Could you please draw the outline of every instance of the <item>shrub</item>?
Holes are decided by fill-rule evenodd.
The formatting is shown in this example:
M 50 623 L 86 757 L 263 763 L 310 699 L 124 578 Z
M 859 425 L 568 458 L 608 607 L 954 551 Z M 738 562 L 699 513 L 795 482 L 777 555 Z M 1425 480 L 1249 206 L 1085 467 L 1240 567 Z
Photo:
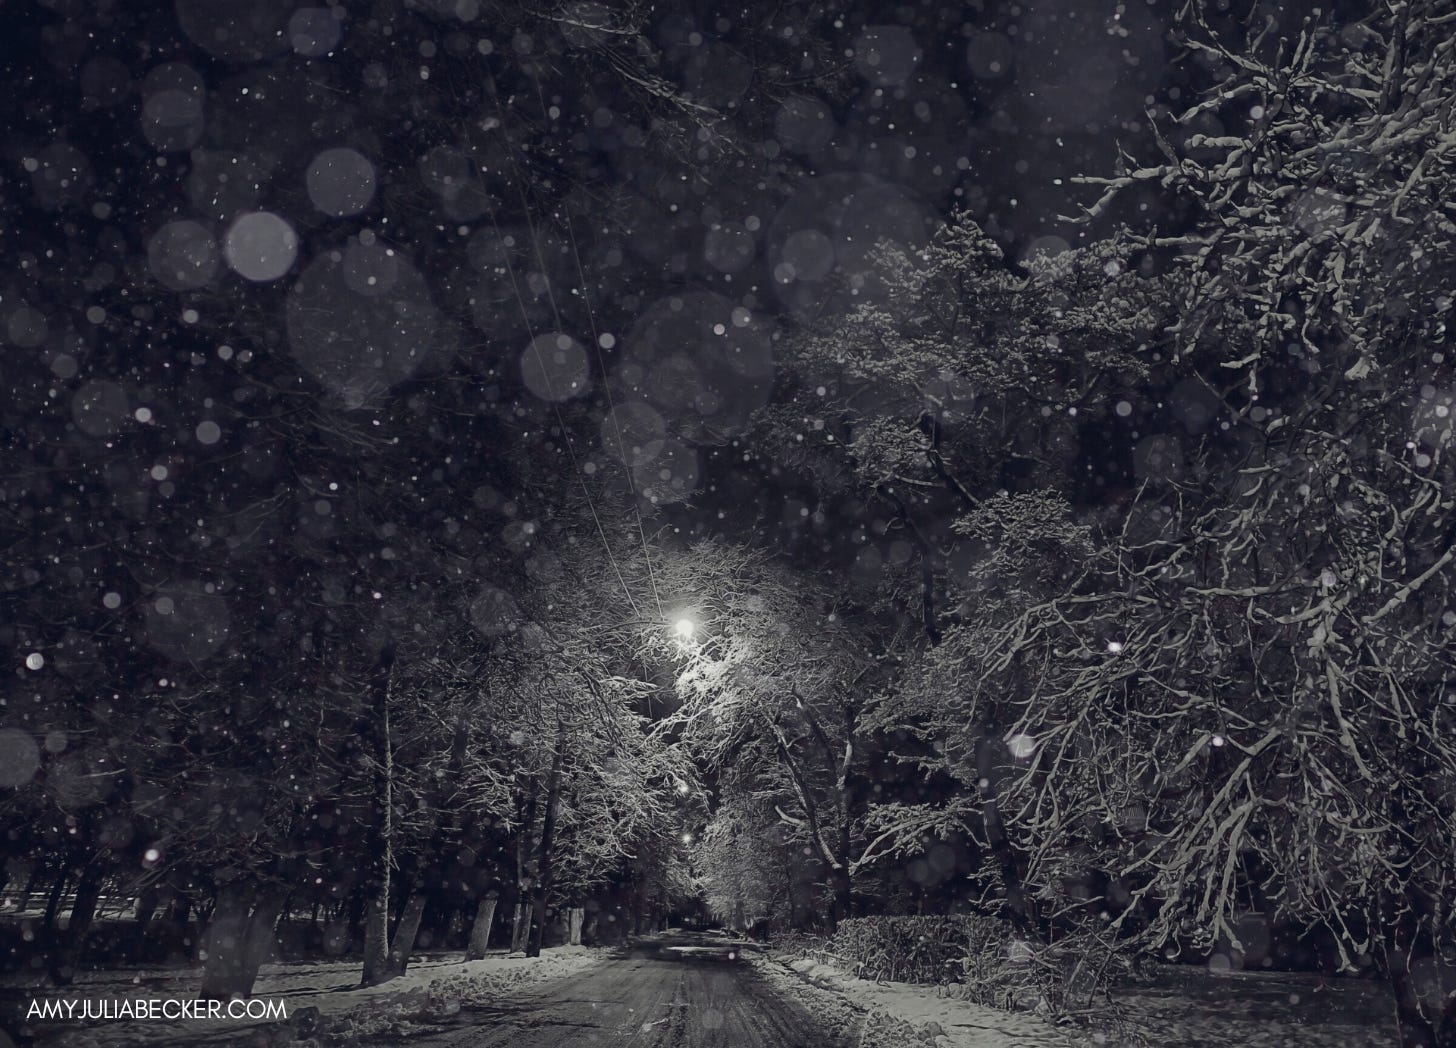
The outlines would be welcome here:
M 1086 1018 L 1107 1004 L 1110 984 L 1129 973 L 1127 959 L 1110 939 L 1091 927 L 1068 931 L 1051 944 L 1030 942 L 1019 936 L 1009 923 L 994 917 L 970 914 L 946 916 L 882 916 L 844 920 L 824 950 L 862 978 L 944 985 L 952 996 L 1007 1010 L 1034 1010 L 1050 1019 Z
M 1010 939 L 1009 926 L 994 918 L 977 915 L 950 916 L 882 916 L 847 919 L 840 923 L 826 949 L 850 964 L 857 975 L 869 979 L 936 984 L 947 981 L 958 974 L 958 967 L 966 957 L 994 942 L 997 946 Z

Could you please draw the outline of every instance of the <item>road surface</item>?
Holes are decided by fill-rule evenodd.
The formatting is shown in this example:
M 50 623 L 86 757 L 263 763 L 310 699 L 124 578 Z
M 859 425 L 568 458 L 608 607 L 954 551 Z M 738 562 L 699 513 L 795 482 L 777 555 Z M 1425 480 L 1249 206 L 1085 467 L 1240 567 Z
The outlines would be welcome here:
M 803 1008 L 778 996 L 725 941 L 708 936 L 675 935 L 641 943 L 620 956 L 581 973 L 488 1006 L 461 1011 L 448 1029 L 407 1039 L 408 1048 L 743 1048 L 838 1048 L 846 1041 L 820 1028 Z

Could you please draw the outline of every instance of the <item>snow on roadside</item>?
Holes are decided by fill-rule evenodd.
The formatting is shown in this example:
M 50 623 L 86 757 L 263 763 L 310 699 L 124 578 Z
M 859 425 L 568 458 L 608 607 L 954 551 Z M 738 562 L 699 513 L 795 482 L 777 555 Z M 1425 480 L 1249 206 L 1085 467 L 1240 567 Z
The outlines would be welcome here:
M 1190 1048 L 1221 1048 L 1226 1045 L 1255 1048 L 1394 1048 L 1399 1044 L 1388 986 L 1368 979 L 1336 978 L 1325 983 L 1312 973 L 1215 971 L 1190 966 L 1163 966 L 1154 979 L 1119 990 L 1119 1001 L 1155 1044 L 1177 1044 Z
M 823 1013 L 829 995 L 864 1015 L 859 1024 L 865 1032 L 862 1048 L 897 1048 L 902 1045 L 933 1045 L 937 1048 L 1073 1048 L 1075 1042 L 1064 1033 L 1031 1015 L 1005 1012 L 961 1000 L 939 996 L 936 987 L 902 983 L 879 983 L 850 976 L 837 968 L 807 958 L 785 963 L 763 957 L 748 957 L 751 964 L 777 988 L 796 998 L 817 1015 Z
M 383 1033 L 403 1035 L 410 1026 L 446 1019 L 468 1006 L 490 1002 L 512 991 L 579 972 L 599 962 L 606 954 L 600 950 L 569 946 L 543 950 L 541 957 L 491 956 L 477 961 L 439 962 L 410 969 L 404 976 L 375 987 L 357 988 L 358 964 L 300 966 L 298 971 L 282 965 L 261 975 L 253 997 L 285 1001 L 289 1022 L 233 1020 L 119 1021 L 48 1032 L 44 1043 L 61 1048 L 117 1048 L 124 1045 L 161 1048 L 169 1044 L 190 1044 L 202 1039 L 231 1039 L 265 1026 L 276 1029 L 281 1043 L 344 1045 Z M 106 996 L 190 997 L 187 993 L 142 986 Z

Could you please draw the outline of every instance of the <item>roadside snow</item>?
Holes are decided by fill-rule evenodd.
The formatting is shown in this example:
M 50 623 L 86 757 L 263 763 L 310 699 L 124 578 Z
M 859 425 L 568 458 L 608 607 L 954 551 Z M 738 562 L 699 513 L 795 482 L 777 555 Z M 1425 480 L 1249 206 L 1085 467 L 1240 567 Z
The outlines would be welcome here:
M 1154 1044 L 1178 1044 L 1187 1048 L 1336 1048 L 1395 1048 L 1399 1043 L 1388 986 L 1368 979 L 1338 978 L 1323 982 L 1312 974 L 1232 971 L 1213 972 L 1191 965 L 1162 967 L 1154 981 L 1122 989 L 1117 997 Z
M 452 1016 L 468 1005 L 485 1003 L 524 986 L 576 973 L 599 962 L 604 953 L 589 948 L 568 946 L 544 950 L 539 958 L 497 955 L 474 961 L 433 961 L 414 966 L 403 976 L 379 986 L 358 988 L 358 962 L 265 966 L 254 989 L 254 999 L 284 1000 L 290 1022 L 232 1020 L 123 1021 L 96 1023 L 80 1029 L 53 1027 L 46 1031 L 46 1043 L 62 1048 L 116 1048 L 123 1045 L 160 1048 L 169 1044 L 190 1044 L 205 1039 L 230 1039 L 261 1027 L 276 1027 L 282 1040 L 311 1039 L 317 1044 L 352 1044 L 362 1038 L 384 1032 L 403 1033 L 408 1026 Z M 37 992 L 37 998 L 102 998 L 141 997 L 189 999 L 196 993 L 198 978 L 149 978 L 121 983 L 101 973 L 63 991 Z
M 750 958 L 756 969 L 777 986 L 804 999 L 792 984 L 806 985 L 839 998 L 864 1015 L 865 1024 L 905 1031 L 899 1038 L 882 1036 L 874 1038 L 876 1044 L 933 1044 L 939 1048 L 1071 1048 L 1076 1043 L 1065 1034 L 1033 1016 L 1000 1011 L 961 1000 L 939 996 L 938 988 L 906 983 L 879 983 L 850 976 L 837 968 L 806 958 L 786 964 L 766 958 Z M 813 1010 L 816 1002 L 803 1002 Z
M 1386 987 L 1363 980 L 1334 980 L 1324 987 L 1315 977 L 1290 973 L 1225 973 L 1217 976 L 1191 966 L 1169 966 L 1144 985 L 1121 987 L 1114 997 L 1123 1024 L 1101 1031 L 1076 1027 L 1057 1028 L 1031 1013 L 1001 1011 L 942 994 L 937 987 L 900 983 L 880 983 L 854 978 L 841 969 L 808 957 L 783 962 L 755 960 L 766 976 L 779 982 L 787 979 L 844 1000 L 864 1014 L 889 1016 L 918 1034 L 921 1042 L 943 1048 L 1072 1048 L 1093 1046 L 1172 1045 L 1200 1048 L 1395 1048 L 1399 1039 L 1392 1024 Z

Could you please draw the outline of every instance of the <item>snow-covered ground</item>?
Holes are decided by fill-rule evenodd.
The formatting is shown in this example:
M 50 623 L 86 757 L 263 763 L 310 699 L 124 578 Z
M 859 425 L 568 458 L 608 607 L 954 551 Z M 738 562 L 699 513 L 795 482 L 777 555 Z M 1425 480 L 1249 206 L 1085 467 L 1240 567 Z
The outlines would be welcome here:
M 774 960 L 761 957 L 753 960 L 767 978 L 794 994 L 792 983 L 835 995 L 868 1016 L 885 1016 L 941 1048 L 1078 1048 L 1101 1045 L 1179 1045 L 1188 1048 L 1394 1048 L 1398 1044 L 1386 987 L 1376 982 L 1338 978 L 1325 984 L 1312 975 L 1252 972 L 1216 973 L 1192 966 L 1162 968 L 1148 982 L 1115 993 L 1121 1032 L 1108 1034 L 1075 1027 L 1056 1027 L 1032 1014 L 1005 1012 L 948 996 L 938 987 L 890 982 L 880 983 L 854 978 L 839 968 L 808 958 Z M 797 994 L 812 1011 L 815 1005 L 800 989 Z M 898 1045 L 897 1040 L 881 1037 L 875 1044 Z
M 1394 1048 L 1399 1044 L 1388 985 L 1366 979 L 1338 978 L 1323 982 L 1313 974 L 1242 971 L 1213 971 L 1195 966 L 1165 966 L 1145 985 L 1126 988 L 1117 996 L 1151 1044 L 1176 1044 L 1190 1048 Z
M 407 1032 L 408 1026 L 453 1015 L 466 1005 L 486 1003 L 522 987 L 582 971 L 605 956 L 603 951 L 570 946 L 544 950 L 540 958 L 496 955 L 473 961 L 438 958 L 412 965 L 406 975 L 376 987 L 358 988 L 359 962 L 302 963 L 265 965 L 254 988 L 254 999 L 282 1000 L 295 1028 L 304 1009 L 318 1009 L 317 1019 L 306 1019 L 309 1027 L 317 1026 L 323 1043 L 348 1044 L 370 1034 Z M 126 1045 L 162 1046 L 224 1041 L 270 1021 L 192 1020 L 168 1021 L 117 1021 L 86 1025 L 46 1024 L 42 1043 L 63 1048 L 119 1048 Z M 199 985 L 198 973 L 156 969 L 122 975 L 105 972 L 88 973 L 63 991 L 35 988 L 36 998 L 88 999 L 149 998 L 192 999 Z
M 944 996 L 937 987 L 902 983 L 879 983 L 850 976 L 837 968 L 809 959 L 782 961 L 762 956 L 749 959 L 767 979 L 814 1011 L 824 1008 L 823 994 L 832 994 L 863 1014 L 862 1026 L 873 1029 L 873 1036 L 865 1037 L 865 1043 L 895 1048 L 902 1044 L 924 1045 L 928 1040 L 940 1048 L 1071 1048 L 1077 1043 L 1062 1031 L 1031 1015 L 1006 1012 Z M 806 986 L 820 993 L 805 993 Z

